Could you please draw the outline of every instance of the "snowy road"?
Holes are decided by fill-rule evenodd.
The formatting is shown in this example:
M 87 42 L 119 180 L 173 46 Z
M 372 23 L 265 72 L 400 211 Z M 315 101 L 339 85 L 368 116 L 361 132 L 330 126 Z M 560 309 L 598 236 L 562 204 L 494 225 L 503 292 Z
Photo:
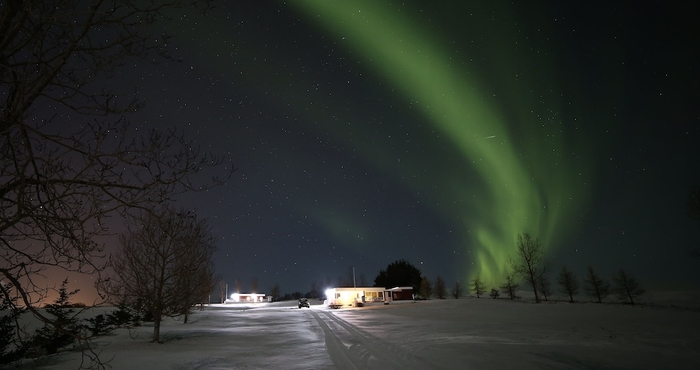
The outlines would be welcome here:
M 394 369 L 398 370 L 409 369 L 434 369 L 438 368 L 435 364 L 431 364 L 413 355 L 411 351 L 381 339 L 351 325 L 327 311 L 310 311 L 322 329 L 325 337 L 325 346 L 334 365 L 339 369 Z

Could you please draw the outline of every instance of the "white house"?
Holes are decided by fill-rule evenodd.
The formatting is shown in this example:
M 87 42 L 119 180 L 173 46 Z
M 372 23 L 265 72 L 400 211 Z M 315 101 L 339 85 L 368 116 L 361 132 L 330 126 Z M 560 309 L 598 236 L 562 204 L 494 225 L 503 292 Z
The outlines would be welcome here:
M 332 288 L 325 291 L 326 297 L 326 303 L 329 307 L 336 308 L 347 306 L 355 306 L 374 303 L 388 304 L 386 289 L 382 287 L 342 287 L 340 288 Z
M 253 303 L 268 302 L 269 300 L 265 294 L 253 293 L 233 293 L 230 298 L 226 300 L 226 303 Z

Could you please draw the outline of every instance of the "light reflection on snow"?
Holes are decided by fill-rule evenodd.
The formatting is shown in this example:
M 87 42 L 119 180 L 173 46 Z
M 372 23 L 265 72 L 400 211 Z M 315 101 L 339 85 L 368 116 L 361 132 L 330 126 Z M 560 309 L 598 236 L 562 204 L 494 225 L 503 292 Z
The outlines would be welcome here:
M 561 302 L 537 304 L 500 300 L 467 298 L 459 300 L 437 300 L 334 310 L 327 309 L 318 301 L 312 301 L 311 309 L 299 309 L 296 302 L 212 305 L 191 315 L 189 324 L 167 319 L 161 331 L 165 344 L 149 343 L 152 328 L 149 324 L 98 340 L 103 358 L 112 358 L 112 368 L 185 369 L 197 368 L 218 369 L 247 368 L 286 369 L 384 369 L 394 367 L 406 368 L 527 369 L 543 368 L 560 369 L 604 368 L 647 369 L 665 368 L 694 369 L 694 364 L 700 363 L 700 337 L 691 328 L 700 327 L 700 313 L 692 310 L 584 303 L 570 304 Z M 64 352 L 47 363 L 46 369 L 76 369 L 80 360 L 79 352 Z

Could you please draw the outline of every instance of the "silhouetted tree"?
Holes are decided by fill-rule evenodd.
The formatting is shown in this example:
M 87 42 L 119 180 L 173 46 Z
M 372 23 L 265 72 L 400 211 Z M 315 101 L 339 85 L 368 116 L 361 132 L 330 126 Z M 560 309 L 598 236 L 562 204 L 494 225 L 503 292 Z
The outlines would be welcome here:
M 389 264 L 385 270 L 380 270 L 374 281 L 374 286 L 379 287 L 390 288 L 404 286 L 411 286 L 415 292 L 419 292 L 422 279 L 421 271 L 408 262 L 402 259 Z
M 368 285 L 365 274 L 363 273 L 362 272 L 359 276 L 359 283 L 358 281 L 359 286 L 365 287 L 368 286 Z
M 20 317 L 25 311 L 25 310 L 16 306 L 16 298 L 11 296 L 11 284 L 0 284 L 0 368 L 4 365 L 15 361 L 21 358 L 25 351 L 24 345 L 21 341 L 16 325 L 19 321 Z
M 347 267 L 347 268 L 345 276 L 340 276 L 338 279 L 338 286 L 341 287 L 351 287 L 356 286 L 357 282 L 354 268 L 351 266 Z
M 186 231 L 191 235 L 184 235 L 187 239 L 181 241 L 190 245 L 180 246 L 183 250 L 180 255 L 183 259 L 177 262 L 177 271 L 178 280 L 176 284 L 178 287 L 176 297 L 180 303 L 179 314 L 183 316 L 183 322 L 188 324 L 188 319 L 193 307 L 199 304 L 201 308 L 204 303 L 209 301 L 209 296 L 216 283 L 214 260 L 213 254 L 216 250 L 215 240 L 211 234 L 211 230 L 205 221 L 198 221 L 192 212 L 191 214 L 179 214 L 178 217 L 186 217 L 191 220 L 185 222 Z
M 541 294 L 546 302 L 547 300 L 548 302 L 548 298 L 551 294 L 551 284 L 548 276 L 546 275 L 542 275 L 538 280 L 537 282 L 538 286 L 538 290 Z
M 490 297 L 493 299 L 495 299 L 499 298 L 500 294 L 499 290 L 495 288 L 492 288 L 490 293 Z
M 316 282 L 312 282 L 310 292 L 309 290 L 308 298 L 318 298 L 320 295 L 321 294 L 318 283 Z
M 141 324 L 142 317 L 136 307 L 125 300 L 122 300 L 116 303 L 116 309 L 107 315 L 107 324 L 117 328 L 137 326 Z
M 602 277 L 596 274 L 591 266 L 589 266 L 587 276 L 584 280 L 584 284 L 583 289 L 586 294 L 591 297 L 596 298 L 598 303 L 602 303 L 602 299 L 606 297 L 610 294 L 610 284 Z
M 436 279 L 434 287 L 434 294 L 436 298 L 441 299 L 445 299 L 447 295 L 447 290 L 446 285 L 443 279 L 439 276 Z
M 461 298 L 462 294 L 462 288 L 460 283 L 458 282 L 460 281 L 455 281 L 455 284 L 452 290 L 452 294 L 453 298 L 457 299 Z
M 69 299 L 80 290 L 67 291 L 68 279 L 64 279 L 59 289 L 59 295 L 53 303 L 46 306 L 46 312 L 52 319 L 41 328 L 37 330 L 31 341 L 31 355 L 36 357 L 48 354 L 55 354 L 62 348 L 74 343 L 80 336 L 80 327 L 77 315 Z
M 37 305 L 47 287 L 39 276 L 69 274 L 86 274 L 98 280 L 105 268 L 106 254 L 101 238 L 111 234 L 106 219 L 163 202 L 187 190 L 206 189 L 208 185 L 195 183 L 191 175 L 222 163 L 220 159 L 203 152 L 181 133 L 171 129 L 162 130 L 130 127 L 128 121 L 143 105 L 135 90 L 115 91 L 108 82 L 120 68 L 128 68 L 134 58 L 156 61 L 167 56 L 164 48 L 169 35 L 162 35 L 154 25 L 169 8 L 190 6 L 199 0 L 111 1 L 97 0 L 88 2 L 69 0 L 36 1 L 32 0 L 9 0 L 0 2 L 0 177 L 0 252 L 3 261 L 0 267 L 0 280 L 10 284 L 19 298 L 13 305 L 25 306 L 37 319 L 48 325 L 51 319 Z M 103 367 L 95 353 L 91 353 L 95 366 Z M 79 338 L 83 348 L 91 349 L 88 343 Z
M 420 296 L 425 299 L 429 299 L 432 295 L 433 291 L 433 287 L 431 282 L 430 281 L 427 277 L 423 277 L 421 281 L 419 292 Z
M 242 284 L 240 280 L 238 279 L 236 279 L 235 282 L 235 293 L 239 293 L 239 295 L 242 291 Z
M 635 277 L 628 274 L 624 269 L 620 269 L 618 273 L 611 278 L 615 284 L 613 291 L 616 296 L 621 300 L 625 301 L 628 300 L 633 305 L 635 304 L 634 299 L 642 295 L 645 291 Z
M 517 249 L 515 258 L 509 256 L 509 261 L 514 274 L 522 278 L 529 283 L 533 288 L 536 303 L 540 301 L 537 283 L 541 278 L 549 269 L 548 265 L 544 259 L 544 249 L 538 239 L 533 239 L 529 234 L 525 233 L 522 235 L 518 234 L 517 239 Z
M 506 276 L 506 282 L 500 286 L 501 291 L 505 294 L 512 300 L 518 298 L 517 293 L 519 286 L 516 282 L 514 277 L 512 273 L 511 273 Z
M 570 297 L 570 302 L 573 303 L 574 302 L 573 295 L 577 294 L 579 290 L 580 286 L 579 282 L 576 276 L 564 266 L 560 272 L 557 277 L 557 281 L 560 286 L 560 291 Z
M 280 286 L 277 282 L 271 289 L 271 293 L 270 294 L 272 297 L 273 301 L 278 301 L 280 298 L 281 291 Z
M 477 298 L 480 298 L 481 295 L 485 294 L 486 290 L 485 284 L 481 281 L 480 276 L 480 274 L 477 274 L 475 278 L 471 281 L 471 291 L 477 295 Z
M 143 211 L 141 215 L 132 218 L 127 225 L 127 231 L 120 235 L 120 246 L 113 260 L 115 287 L 122 296 L 132 302 L 141 300 L 147 310 L 154 318 L 153 342 L 160 342 L 160 325 L 162 317 L 183 315 L 189 311 L 193 305 L 201 299 L 202 294 L 210 292 L 213 288 L 213 254 L 216 248 L 208 226 L 205 222 L 185 212 L 178 212 L 165 205 L 157 209 Z
M 227 293 L 227 283 L 223 280 L 222 279 L 219 283 L 219 289 L 220 303 L 224 304 L 227 298 L 228 300 Z

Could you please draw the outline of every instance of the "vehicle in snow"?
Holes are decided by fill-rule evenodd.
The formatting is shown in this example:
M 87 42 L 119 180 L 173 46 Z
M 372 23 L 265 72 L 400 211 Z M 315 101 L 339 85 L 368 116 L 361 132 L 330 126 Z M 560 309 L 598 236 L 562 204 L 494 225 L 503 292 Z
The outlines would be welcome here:
M 298 304 L 298 308 L 304 308 L 302 307 L 310 308 L 310 306 L 309 302 L 307 298 L 300 298 Z

